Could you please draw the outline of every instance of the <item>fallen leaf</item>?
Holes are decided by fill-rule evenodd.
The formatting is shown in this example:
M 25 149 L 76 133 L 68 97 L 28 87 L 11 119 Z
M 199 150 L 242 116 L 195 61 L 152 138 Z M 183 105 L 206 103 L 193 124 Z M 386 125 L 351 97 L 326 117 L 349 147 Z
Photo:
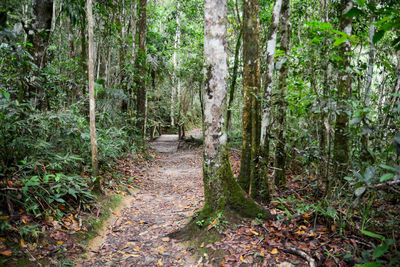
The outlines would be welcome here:
M 247 263 L 246 262 L 243 257 L 243 254 L 242 256 L 241 254 L 240 259 L 243 263 Z
M 270 253 L 270 254 L 274 255 L 278 253 L 278 252 L 277 248 L 275 248 L 271 250 Z
M 219 219 L 215 218 L 212 223 L 208 226 L 207 230 L 209 230 L 215 226 L 217 222 L 217 220 Z
M 57 241 L 57 244 L 60 245 L 64 243 L 63 241 Z
M 167 242 L 171 241 L 170 240 L 170 238 L 169 237 L 166 237 L 162 238 L 162 241 Z
M 251 230 L 250 232 L 255 235 L 259 235 L 259 233 L 255 231 Z
M 138 252 L 140 251 L 140 247 L 138 246 L 137 245 L 135 250 Z
M 7 250 L 5 251 L 1 251 L 0 254 L 4 256 L 11 256 L 12 255 L 12 251 L 11 250 Z
M 202 249 L 204 247 L 205 243 L 203 241 L 200 246 Z
M 158 266 L 163 266 L 162 259 L 159 259 L 157 263 Z

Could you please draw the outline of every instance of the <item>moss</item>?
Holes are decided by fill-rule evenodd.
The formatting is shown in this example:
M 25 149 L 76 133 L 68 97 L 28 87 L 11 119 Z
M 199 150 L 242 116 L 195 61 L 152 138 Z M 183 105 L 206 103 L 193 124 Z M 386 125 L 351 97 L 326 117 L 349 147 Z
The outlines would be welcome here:
M 225 180 L 224 183 L 225 188 L 224 189 L 227 199 L 227 208 L 232 210 L 240 215 L 244 217 L 249 217 L 253 218 L 261 215 L 264 219 L 272 219 L 273 217 L 268 211 L 264 209 L 253 200 L 247 197 L 246 194 L 236 181 L 235 182 L 234 177 L 229 160 L 228 155 L 227 148 L 223 155 L 224 161 L 224 165 L 220 169 L 220 177 Z
M 100 207 L 102 216 L 98 217 L 90 217 L 86 220 L 85 224 L 90 226 L 89 232 L 80 232 L 76 234 L 76 236 L 81 244 L 84 240 L 86 244 L 91 240 L 98 235 L 98 231 L 102 228 L 105 221 L 111 216 L 112 212 L 111 210 L 115 209 L 121 202 L 124 196 L 115 194 L 107 197 L 101 196 L 102 195 L 97 196 L 97 202 L 102 204 L 98 206 Z

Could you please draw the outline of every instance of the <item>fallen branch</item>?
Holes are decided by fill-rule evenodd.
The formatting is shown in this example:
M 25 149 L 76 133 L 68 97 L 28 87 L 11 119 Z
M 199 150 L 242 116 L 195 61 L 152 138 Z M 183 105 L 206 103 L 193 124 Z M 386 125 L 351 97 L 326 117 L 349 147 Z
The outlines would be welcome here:
M 376 189 L 383 188 L 388 186 L 392 186 L 395 185 L 400 184 L 400 180 L 395 180 L 397 181 L 392 181 L 384 183 L 374 185 L 374 188 L 378 188 Z
M 299 256 L 308 261 L 310 267 L 316 267 L 316 263 L 314 259 L 306 253 L 304 251 L 289 247 L 289 248 L 282 249 L 286 252 Z

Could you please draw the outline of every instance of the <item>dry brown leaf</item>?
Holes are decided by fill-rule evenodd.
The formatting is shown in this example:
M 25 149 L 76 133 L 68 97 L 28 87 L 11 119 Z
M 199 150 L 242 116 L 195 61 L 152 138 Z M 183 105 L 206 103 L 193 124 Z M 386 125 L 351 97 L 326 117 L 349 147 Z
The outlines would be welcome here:
M 4 256 L 8 256 L 7 257 L 12 255 L 12 251 L 11 250 L 7 250 L 5 251 L 1 251 L 0 254 Z

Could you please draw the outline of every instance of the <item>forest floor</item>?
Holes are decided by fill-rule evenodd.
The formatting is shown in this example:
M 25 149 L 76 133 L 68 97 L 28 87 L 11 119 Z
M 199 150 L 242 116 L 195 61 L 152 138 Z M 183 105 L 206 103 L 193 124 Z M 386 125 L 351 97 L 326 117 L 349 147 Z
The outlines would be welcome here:
M 177 149 L 179 143 L 176 136 L 163 136 L 158 141 L 149 145 L 156 151 L 154 159 L 140 164 L 132 160 L 122 160 L 120 168 L 126 175 L 135 174 L 136 192 L 126 199 L 123 209 L 118 211 L 106 229 L 97 240 L 89 246 L 90 250 L 85 256 L 74 259 L 78 266 L 277 266 L 327 266 L 348 265 L 342 260 L 340 261 L 332 255 L 345 255 L 349 246 L 357 247 L 357 241 L 352 239 L 344 239 L 338 236 L 332 227 L 317 223 L 312 214 L 306 213 L 302 216 L 289 216 L 274 202 L 267 208 L 273 213 L 282 215 L 280 220 L 264 222 L 258 219 L 244 220 L 238 224 L 230 225 L 221 220 L 211 231 L 218 231 L 222 237 L 219 241 L 198 243 L 198 247 L 169 238 L 168 234 L 182 228 L 203 204 L 202 165 L 201 148 L 185 148 Z M 233 170 L 237 173 L 239 169 L 240 155 L 237 151 L 231 154 Z M 188 134 L 199 135 L 198 130 Z M 291 188 L 288 194 L 294 194 Z
M 222 218 L 214 220 L 200 239 L 184 243 L 167 236 L 182 228 L 196 213 L 203 206 L 202 149 L 194 144 L 181 142 L 173 135 L 165 135 L 149 145 L 153 150 L 147 153 L 153 159 L 147 159 L 142 155 L 129 156 L 121 160 L 116 168 L 129 182 L 126 189 L 119 191 L 117 186 L 109 184 L 105 193 L 107 198 L 114 196 L 123 196 L 118 208 L 113 208 L 104 202 L 94 203 L 90 209 L 92 220 L 99 221 L 109 209 L 111 214 L 100 230 L 96 228 L 97 237 L 84 244 L 76 234 L 94 232 L 80 223 L 89 219 L 80 211 L 69 215 L 62 221 L 43 222 L 43 231 L 46 235 L 40 247 L 32 248 L 30 244 L 23 245 L 31 263 L 10 263 L 9 266 L 38 266 L 41 261 L 43 266 L 68 266 L 59 263 L 74 263 L 78 266 L 282 266 L 353 266 L 359 251 L 372 248 L 368 241 L 353 235 L 341 235 L 330 219 L 316 213 L 317 207 L 313 206 L 313 191 L 309 185 L 312 177 L 299 178 L 288 173 L 288 189 L 273 192 L 273 201 L 265 208 L 277 216 L 277 220 L 265 221 L 257 219 L 244 219 L 240 222 L 228 223 Z M 233 172 L 237 176 L 240 166 L 240 152 L 232 148 L 230 157 Z M 211 236 L 217 234 L 220 238 L 216 241 L 207 240 L 208 232 Z M 193 130 L 186 135 L 201 136 L 200 130 Z

